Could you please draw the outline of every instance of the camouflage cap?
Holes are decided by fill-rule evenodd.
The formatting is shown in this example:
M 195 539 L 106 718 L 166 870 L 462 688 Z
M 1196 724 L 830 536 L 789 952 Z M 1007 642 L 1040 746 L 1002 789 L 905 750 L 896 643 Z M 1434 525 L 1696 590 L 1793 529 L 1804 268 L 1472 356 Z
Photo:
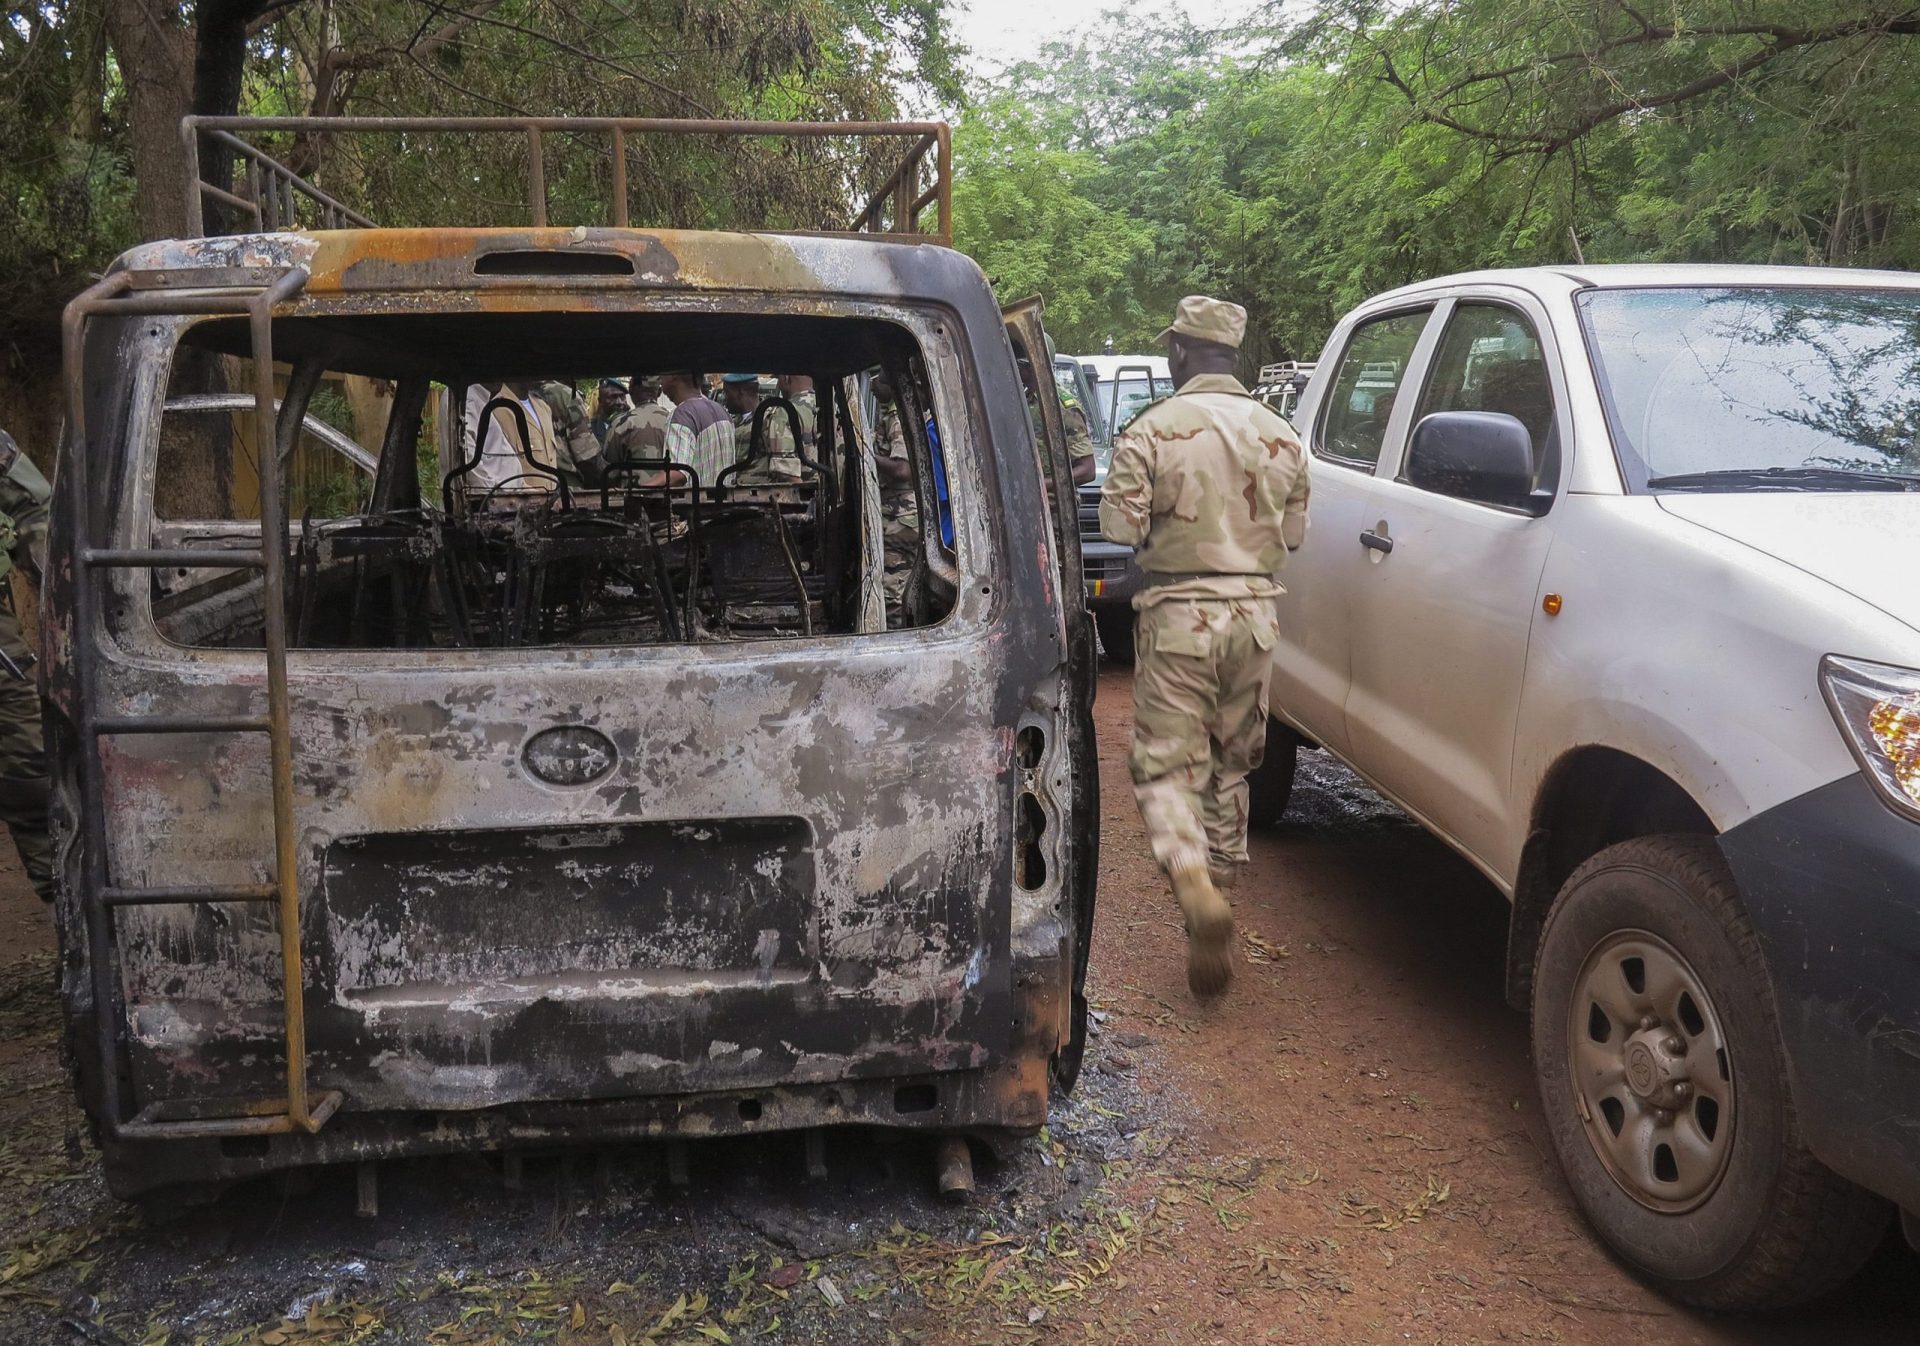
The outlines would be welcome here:
M 1192 338 L 1209 341 L 1237 349 L 1243 341 L 1247 322 L 1247 311 L 1240 305 L 1200 295 L 1189 295 L 1179 301 L 1172 324 L 1157 335 L 1156 340 L 1163 341 L 1175 333 Z

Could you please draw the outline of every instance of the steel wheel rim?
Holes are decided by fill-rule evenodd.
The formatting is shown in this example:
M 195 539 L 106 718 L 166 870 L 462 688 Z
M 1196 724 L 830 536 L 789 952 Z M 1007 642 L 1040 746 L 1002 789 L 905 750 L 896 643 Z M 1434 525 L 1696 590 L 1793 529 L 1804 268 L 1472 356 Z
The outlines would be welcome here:
M 1641 1206 L 1665 1214 L 1685 1213 L 1710 1199 L 1724 1175 L 1731 1157 L 1735 1118 L 1734 1074 L 1722 1022 L 1703 981 L 1674 946 L 1647 931 L 1622 929 L 1603 938 L 1588 955 L 1575 980 L 1567 1021 L 1568 1064 L 1574 1103 L 1592 1150 L 1615 1182 Z

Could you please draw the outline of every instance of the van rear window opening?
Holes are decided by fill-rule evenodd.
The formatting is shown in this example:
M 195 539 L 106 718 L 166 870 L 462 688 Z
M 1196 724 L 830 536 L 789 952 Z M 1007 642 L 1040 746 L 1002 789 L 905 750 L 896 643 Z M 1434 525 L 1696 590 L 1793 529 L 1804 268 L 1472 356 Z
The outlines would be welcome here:
M 950 612 L 958 579 L 951 526 L 920 533 L 913 519 L 956 518 L 966 505 L 948 485 L 930 361 L 906 323 L 880 317 L 703 311 L 323 314 L 276 319 L 272 332 L 286 546 L 283 604 L 292 648 L 605 647 L 869 633 L 938 623 Z M 250 340 L 243 319 L 182 320 L 165 398 L 131 452 L 142 468 L 124 477 L 131 546 L 209 551 L 209 566 L 153 571 L 149 611 L 159 635 L 178 646 L 259 649 L 264 643 L 265 582 L 259 569 L 220 567 L 217 552 L 259 547 L 258 453 Z M 590 415 L 599 381 L 674 374 L 759 374 L 760 414 L 737 431 L 721 406 L 688 406 L 684 418 L 708 429 L 697 453 L 666 458 L 656 414 L 649 434 L 593 440 L 591 470 L 573 468 L 564 420 L 541 386 L 565 385 Z M 812 397 L 784 397 L 773 379 L 786 374 L 812 380 Z M 873 386 L 892 387 L 899 411 L 884 422 Z M 883 462 L 890 441 L 904 446 L 906 470 Z

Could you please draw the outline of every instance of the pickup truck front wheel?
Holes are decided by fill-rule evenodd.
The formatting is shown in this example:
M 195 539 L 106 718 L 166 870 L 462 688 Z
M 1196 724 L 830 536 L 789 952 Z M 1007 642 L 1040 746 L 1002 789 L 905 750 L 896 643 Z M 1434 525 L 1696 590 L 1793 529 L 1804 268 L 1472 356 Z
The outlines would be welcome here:
M 1532 1053 L 1547 1125 L 1575 1199 L 1602 1239 L 1643 1277 L 1678 1300 L 1716 1310 L 1755 1310 L 1797 1303 L 1831 1290 L 1860 1268 L 1884 1232 L 1891 1213 L 1885 1204 L 1824 1168 L 1800 1142 L 1773 998 L 1756 935 L 1745 917 L 1731 873 L 1711 837 L 1672 835 L 1632 840 L 1606 849 L 1578 869 L 1562 888 L 1543 927 L 1533 982 Z

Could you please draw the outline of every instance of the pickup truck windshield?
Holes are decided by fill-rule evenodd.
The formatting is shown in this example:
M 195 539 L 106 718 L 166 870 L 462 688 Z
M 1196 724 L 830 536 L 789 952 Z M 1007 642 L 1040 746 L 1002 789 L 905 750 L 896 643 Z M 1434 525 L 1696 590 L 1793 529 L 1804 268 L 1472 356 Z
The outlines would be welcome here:
M 1850 490 L 1899 488 L 1920 470 L 1920 291 L 1741 287 L 1596 290 L 1579 296 L 1582 318 L 1606 392 L 1613 435 L 1633 483 L 1657 490 Z

